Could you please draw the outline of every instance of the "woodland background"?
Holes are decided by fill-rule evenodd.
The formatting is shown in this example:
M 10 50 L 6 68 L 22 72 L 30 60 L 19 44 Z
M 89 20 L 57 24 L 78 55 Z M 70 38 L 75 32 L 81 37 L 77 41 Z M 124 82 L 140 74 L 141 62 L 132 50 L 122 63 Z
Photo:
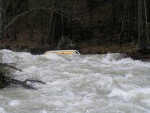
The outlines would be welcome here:
M 0 49 L 5 49 L 3 48 L 19 51 L 28 51 L 34 53 L 41 53 L 47 50 L 62 49 L 78 49 L 82 54 L 93 53 L 121 52 L 133 53 L 135 51 L 143 51 L 148 50 L 150 46 L 149 42 L 150 22 L 150 8 L 148 4 L 150 4 L 150 0 L 0 0 Z

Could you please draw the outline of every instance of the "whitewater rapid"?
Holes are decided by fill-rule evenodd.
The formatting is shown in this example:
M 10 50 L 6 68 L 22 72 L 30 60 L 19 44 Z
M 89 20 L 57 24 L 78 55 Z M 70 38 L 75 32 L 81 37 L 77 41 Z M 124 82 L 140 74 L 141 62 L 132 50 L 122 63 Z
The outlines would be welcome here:
M 0 90 L 0 113 L 150 113 L 150 62 L 144 62 L 136 60 L 129 58 L 123 58 L 123 55 L 119 54 L 115 54 L 91 55 L 58 55 L 54 54 L 48 55 L 33 55 L 29 53 L 23 52 L 15 52 L 8 50 L 0 50 L 0 61 L 7 63 L 13 63 L 18 68 L 23 70 L 23 72 L 16 71 L 12 70 L 15 78 L 20 80 L 24 80 L 27 78 L 34 78 L 39 79 L 47 83 L 45 85 L 37 84 L 33 85 L 39 90 L 33 90 L 25 89 L 21 87 L 17 86 L 11 86 Z

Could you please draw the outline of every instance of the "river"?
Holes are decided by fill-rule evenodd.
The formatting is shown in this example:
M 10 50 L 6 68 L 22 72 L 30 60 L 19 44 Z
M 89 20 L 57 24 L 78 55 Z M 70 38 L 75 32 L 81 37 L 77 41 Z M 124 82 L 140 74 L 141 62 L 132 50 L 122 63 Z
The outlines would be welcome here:
M 27 89 L 17 86 L 10 86 L 1 90 L 0 93 L 0 113 L 150 113 L 150 62 L 144 62 L 136 60 L 129 58 L 123 58 L 123 55 L 117 53 L 115 54 L 107 53 L 109 54 L 95 55 L 58 55 L 54 54 L 45 56 L 43 55 L 33 55 L 29 53 L 23 52 L 15 52 L 8 50 L 0 50 L 0 56 L 1 54 L 0 60 L 7 63 L 15 63 L 16 67 L 23 70 L 23 72 L 13 71 L 13 74 L 16 79 L 23 80 L 27 78 L 34 78 L 39 79 L 47 83 L 45 85 L 37 84 L 33 85 L 39 90 L 33 90 Z

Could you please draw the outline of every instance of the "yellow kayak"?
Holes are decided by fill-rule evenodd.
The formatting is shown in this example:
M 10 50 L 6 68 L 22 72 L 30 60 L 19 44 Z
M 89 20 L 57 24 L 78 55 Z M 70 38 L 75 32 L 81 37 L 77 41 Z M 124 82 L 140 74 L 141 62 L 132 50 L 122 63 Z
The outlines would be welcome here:
M 51 54 L 81 54 L 76 50 L 56 50 L 54 51 L 48 51 L 44 53 L 44 55 Z

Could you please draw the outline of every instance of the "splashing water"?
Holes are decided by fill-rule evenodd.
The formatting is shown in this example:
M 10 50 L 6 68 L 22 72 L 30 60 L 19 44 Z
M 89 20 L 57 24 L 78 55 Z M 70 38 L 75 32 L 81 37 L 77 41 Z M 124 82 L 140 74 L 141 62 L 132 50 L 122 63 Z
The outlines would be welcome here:
M 3 56 L 0 58 L 3 62 L 12 63 L 16 63 L 16 67 L 22 69 L 24 72 L 14 71 L 13 73 L 16 79 L 23 80 L 27 78 L 38 78 L 47 83 L 46 85 L 42 85 L 38 84 L 34 86 L 39 90 L 33 90 L 25 89 L 21 87 L 17 87 L 11 86 L 0 91 L 0 113 L 150 113 L 150 62 L 144 62 L 136 60 L 132 60 L 131 58 L 125 58 L 120 54 L 89 55 L 58 55 L 54 54 L 45 56 L 43 55 L 31 55 L 30 53 L 20 52 L 15 52 L 7 50 L 1 50 L 0 53 Z

